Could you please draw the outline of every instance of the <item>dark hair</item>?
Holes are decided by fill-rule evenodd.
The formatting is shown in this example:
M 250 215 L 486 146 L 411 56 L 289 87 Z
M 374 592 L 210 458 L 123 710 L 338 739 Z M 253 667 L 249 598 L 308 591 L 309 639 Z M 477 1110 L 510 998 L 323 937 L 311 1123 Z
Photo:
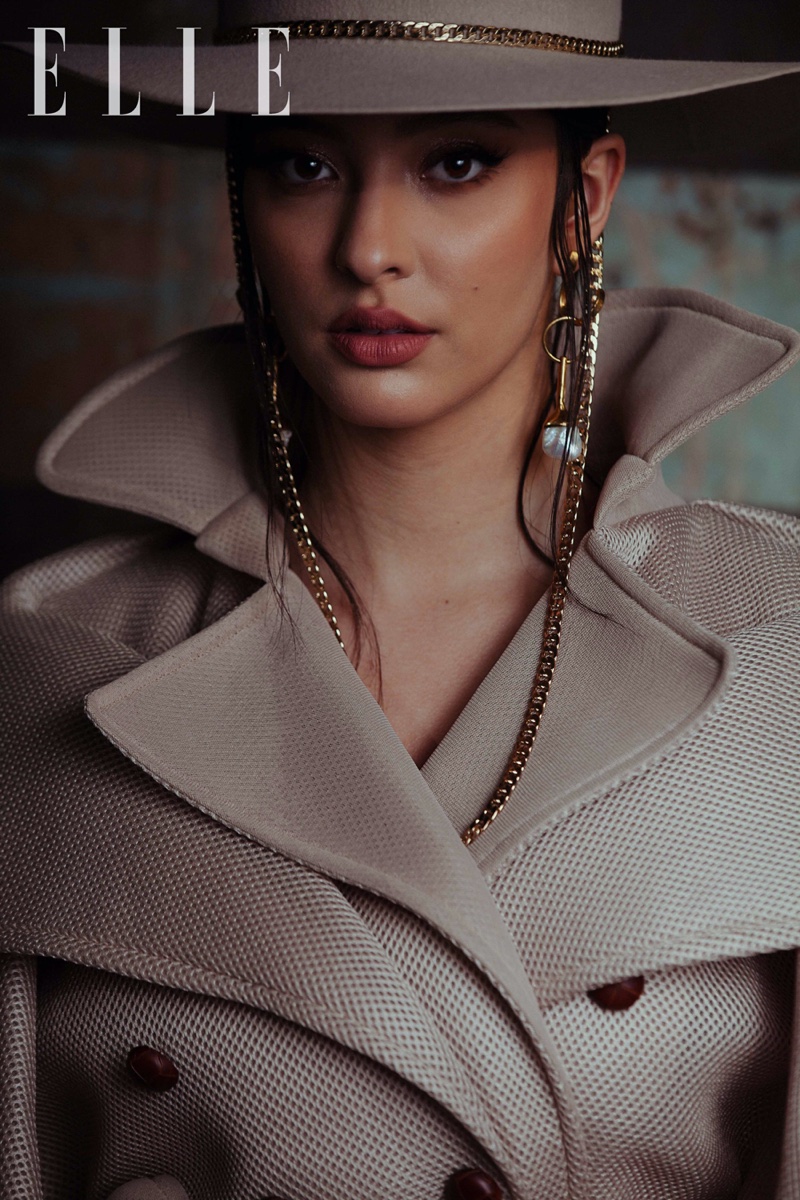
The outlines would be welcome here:
M 580 325 L 565 322 L 559 327 L 558 354 L 567 354 L 578 367 L 572 372 L 567 407 L 570 431 L 575 427 L 582 393 L 591 320 L 590 272 L 592 244 L 587 201 L 583 186 L 582 163 L 593 142 L 608 130 L 608 113 L 603 109 L 554 110 L 558 149 L 558 172 L 550 241 L 566 291 L 567 311 L 581 317 Z M 270 317 L 269 300 L 258 278 L 242 209 L 243 183 L 251 152 L 253 117 L 231 116 L 228 128 L 228 167 L 232 223 L 239 278 L 238 293 L 255 379 L 258 455 L 261 483 L 268 507 L 268 545 L 271 541 L 275 511 L 283 512 L 283 499 L 270 447 L 270 395 L 269 364 L 281 339 Z M 313 391 L 288 358 L 280 367 L 280 390 L 284 403 L 281 416 L 292 433 L 290 455 L 295 478 L 300 483 L 308 464 L 308 448 L 312 443 Z M 528 448 L 519 481 L 517 507 L 521 529 L 533 552 L 553 564 L 558 536 L 558 515 L 567 473 L 567 456 L 562 457 L 551 513 L 549 535 L 550 557 L 534 540 L 524 512 L 524 485 L 533 452 L 548 413 L 546 405 Z M 374 644 L 374 632 L 365 617 L 355 589 L 346 574 L 312 532 L 313 545 L 340 584 L 352 610 L 356 640 L 353 657 L 358 662 L 365 628 Z M 577 271 L 571 264 L 567 225 L 574 215 L 575 245 L 578 252 Z M 271 555 L 267 553 L 267 574 L 282 605 L 280 583 L 274 576 Z M 287 520 L 286 537 L 291 536 Z
M 609 114 L 604 108 L 555 110 L 558 147 L 558 172 L 550 239 L 566 293 L 567 311 L 580 317 L 580 326 L 564 322 L 557 354 L 566 353 L 577 366 L 572 375 L 567 407 L 569 429 L 551 508 L 549 538 L 551 554 L 548 560 L 552 565 L 559 534 L 558 524 L 559 508 L 566 479 L 568 461 L 565 453 L 578 417 L 584 385 L 592 314 L 591 280 L 592 244 L 588 206 L 583 183 L 582 164 L 594 141 L 608 132 Z M 518 516 L 523 533 L 534 552 L 543 554 L 530 533 L 523 509 L 524 484 L 533 451 L 548 413 L 545 407 L 525 458 L 518 488 Z M 578 257 L 577 272 L 571 266 L 567 224 L 574 215 L 574 236 Z M 555 386 L 555 364 L 550 385 Z

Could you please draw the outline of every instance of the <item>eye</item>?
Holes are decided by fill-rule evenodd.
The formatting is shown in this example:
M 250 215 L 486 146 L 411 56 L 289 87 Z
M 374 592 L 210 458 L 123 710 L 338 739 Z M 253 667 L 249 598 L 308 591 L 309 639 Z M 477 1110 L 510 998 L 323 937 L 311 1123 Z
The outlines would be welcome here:
M 444 152 L 440 152 L 431 158 L 424 171 L 426 177 L 435 181 L 450 184 L 458 184 L 476 182 L 490 175 L 493 168 L 499 164 L 505 156 L 480 147 L 462 146 Z
M 267 147 L 252 153 L 248 164 L 250 168 L 268 173 L 276 182 L 297 187 L 331 179 L 336 177 L 334 170 L 322 155 L 314 151 L 275 147 Z
M 315 182 L 333 177 L 332 168 L 320 157 L 311 153 L 285 155 L 276 165 L 278 171 L 281 177 L 289 183 L 302 184 Z
M 451 153 L 442 158 L 427 174 L 431 177 L 444 180 L 448 182 L 452 181 L 461 182 L 469 180 L 479 174 L 483 164 L 477 159 L 472 156 L 460 153 Z

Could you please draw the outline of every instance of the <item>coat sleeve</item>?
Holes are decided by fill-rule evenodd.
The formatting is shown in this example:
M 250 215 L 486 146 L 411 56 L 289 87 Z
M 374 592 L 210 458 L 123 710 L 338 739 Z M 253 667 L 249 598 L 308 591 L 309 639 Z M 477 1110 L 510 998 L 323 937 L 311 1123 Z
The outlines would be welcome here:
M 114 1190 L 108 1200 L 189 1200 L 188 1194 L 178 1180 L 171 1176 L 161 1175 L 156 1177 L 140 1179 L 129 1182 Z
M 795 978 L 795 1003 L 792 1051 L 789 1067 L 788 1093 L 786 1102 L 780 1177 L 775 1200 L 796 1200 L 800 1195 L 800 951 L 796 955 Z
M 2 955 L 0 959 L 0 1197 L 4 1200 L 43 1200 L 43 1196 L 36 1126 L 36 1049 L 37 959 L 32 956 Z M 133 1180 L 114 1190 L 108 1200 L 190 1200 L 181 1182 L 171 1176 L 161 1175 L 153 1178 Z
M 21 956 L 0 956 L 0 1195 L 5 1200 L 41 1200 L 42 1192 L 36 1130 L 36 958 Z

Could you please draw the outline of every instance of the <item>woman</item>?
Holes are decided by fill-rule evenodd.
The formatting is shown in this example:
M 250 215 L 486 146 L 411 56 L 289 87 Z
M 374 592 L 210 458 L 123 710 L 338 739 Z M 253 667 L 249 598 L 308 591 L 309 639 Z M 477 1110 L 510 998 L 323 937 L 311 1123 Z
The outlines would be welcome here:
M 50 487 L 158 517 L 163 533 L 102 539 L 24 568 L 4 585 L 9 796 L 3 843 L 4 1197 L 348 1200 L 620 1198 L 800 1197 L 797 1060 L 792 1049 L 795 948 L 800 945 L 797 696 L 800 529 L 792 518 L 716 503 L 685 504 L 662 484 L 659 461 L 693 431 L 766 385 L 800 355 L 798 334 L 693 292 L 602 294 L 602 234 L 624 163 L 624 145 L 597 106 L 678 93 L 687 66 L 623 64 L 613 6 L 549 4 L 559 45 L 508 45 L 508 35 L 420 29 L 404 38 L 378 18 L 355 37 L 301 19 L 292 28 L 298 118 L 230 121 L 229 174 L 245 326 L 185 338 L 104 384 L 47 439 L 38 469 Z M 217 101 L 234 113 L 253 111 L 240 71 L 246 44 L 210 60 L 227 64 Z M 750 67 L 693 63 L 696 90 L 758 77 Z M 519 6 L 492 3 L 492 26 L 509 25 Z M 254 373 L 261 460 L 248 416 Z M 161 55 L 155 95 L 173 88 Z

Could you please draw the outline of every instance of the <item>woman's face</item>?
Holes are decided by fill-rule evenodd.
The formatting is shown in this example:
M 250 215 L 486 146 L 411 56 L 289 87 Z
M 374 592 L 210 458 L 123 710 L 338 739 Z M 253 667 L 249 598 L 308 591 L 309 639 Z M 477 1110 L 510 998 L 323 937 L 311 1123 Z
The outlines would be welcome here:
M 541 373 L 541 334 L 553 283 L 549 237 L 558 171 L 555 120 L 541 112 L 507 112 L 476 114 L 274 119 L 258 135 L 245 186 L 245 213 L 257 265 L 282 337 L 296 366 L 331 413 L 356 425 L 398 429 L 426 423 L 516 381 L 531 390 Z

